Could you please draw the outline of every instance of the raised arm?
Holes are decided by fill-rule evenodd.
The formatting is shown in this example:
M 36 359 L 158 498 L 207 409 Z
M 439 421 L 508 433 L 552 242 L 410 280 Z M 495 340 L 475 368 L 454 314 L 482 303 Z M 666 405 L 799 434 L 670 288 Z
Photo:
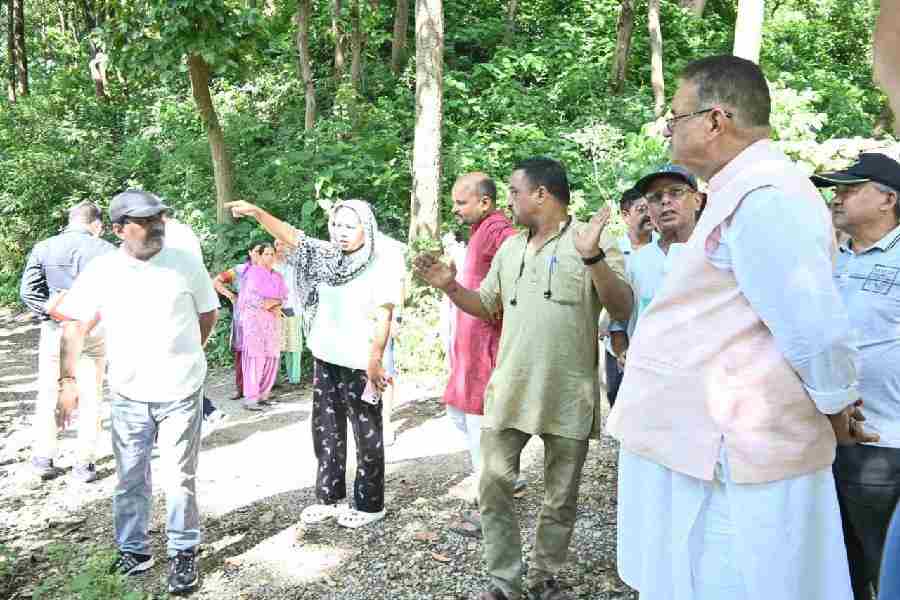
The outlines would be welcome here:
M 224 205 L 232 211 L 233 216 L 237 217 L 248 216 L 253 218 L 275 238 L 292 246 L 297 246 L 297 230 L 292 226 L 285 222 L 278 219 L 263 209 L 246 201 L 234 201 Z
M 602 306 L 606 308 L 611 318 L 618 321 L 629 321 L 633 307 L 633 296 L 631 288 L 622 277 L 612 269 L 607 260 L 603 260 L 600 245 L 601 238 L 610 217 L 610 207 L 605 206 L 595 214 L 585 228 L 575 233 L 575 240 L 576 248 L 586 264 L 589 271 L 599 300 Z

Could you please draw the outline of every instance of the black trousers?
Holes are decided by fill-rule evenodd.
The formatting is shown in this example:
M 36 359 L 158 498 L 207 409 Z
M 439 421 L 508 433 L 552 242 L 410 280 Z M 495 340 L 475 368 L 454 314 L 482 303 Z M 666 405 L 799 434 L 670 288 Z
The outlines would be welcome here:
M 608 352 L 605 352 L 605 370 L 607 386 L 607 397 L 611 409 L 614 405 L 617 394 L 623 378 L 623 372 L 619 369 L 618 362 L 615 356 Z
M 883 549 L 891 517 L 900 497 L 900 449 L 866 445 L 839 446 L 833 469 L 837 486 L 850 571 L 855 600 L 871 600 L 869 585 L 877 586 Z
M 375 406 L 360 400 L 367 382 L 366 371 L 339 366 L 315 358 L 314 365 L 314 388 L 311 424 L 313 444 L 318 464 L 316 495 L 320 503 L 333 504 L 346 498 L 347 427 L 348 419 L 352 427 L 357 451 L 357 468 L 354 486 L 354 504 L 356 509 L 365 512 L 380 512 L 384 506 L 384 486 L 385 464 L 381 400 Z

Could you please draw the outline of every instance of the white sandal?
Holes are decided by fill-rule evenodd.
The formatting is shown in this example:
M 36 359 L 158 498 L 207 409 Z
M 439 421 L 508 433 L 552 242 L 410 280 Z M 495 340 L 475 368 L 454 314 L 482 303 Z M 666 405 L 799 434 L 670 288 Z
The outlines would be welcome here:
M 300 519 L 303 524 L 316 524 L 321 523 L 331 518 L 338 517 L 348 510 L 347 504 L 315 504 L 307 507 L 301 512 Z
M 337 523 L 343 527 L 352 528 L 359 528 L 378 521 L 384 518 L 385 514 L 385 510 L 378 512 L 366 512 L 353 509 L 349 509 L 337 517 Z

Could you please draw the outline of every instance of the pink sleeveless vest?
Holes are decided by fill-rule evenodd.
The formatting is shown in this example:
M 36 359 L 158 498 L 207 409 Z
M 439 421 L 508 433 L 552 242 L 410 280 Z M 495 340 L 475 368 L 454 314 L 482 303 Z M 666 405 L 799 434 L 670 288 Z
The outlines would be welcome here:
M 721 224 L 729 220 L 746 195 L 764 186 L 782 189 L 786 202 L 813 202 L 828 212 L 816 189 L 791 161 L 767 140 L 752 144 L 711 180 L 708 204 L 683 252 L 640 320 L 628 354 L 625 376 L 608 423 L 608 430 L 627 450 L 673 470 L 702 480 L 711 480 L 722 442 L 726 445 L 733 479 L 738 483 L 759 483 L 780 480 L 820 470 L 834 462 L 836 440 L 827 418 L 817 410 L 794 370 L 778 351 L 773 336 L 748 303 L 731 272 L 718 269 L 707 260 L 707 250 L 717 248 Z M 834 257 L 835 246 L 828 249 Z

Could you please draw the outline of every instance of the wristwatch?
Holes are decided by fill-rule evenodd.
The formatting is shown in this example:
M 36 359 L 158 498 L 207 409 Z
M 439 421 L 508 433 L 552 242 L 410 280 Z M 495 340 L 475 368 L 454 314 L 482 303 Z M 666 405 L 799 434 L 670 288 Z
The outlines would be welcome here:
M 587 258 L 582 257 L 583 264 L 586 266 L 590 266 L 595 264 L 605 259 L 606 257 L 605 253 L 603 249 L 599 249 L 599 253 L 593 257 Z

